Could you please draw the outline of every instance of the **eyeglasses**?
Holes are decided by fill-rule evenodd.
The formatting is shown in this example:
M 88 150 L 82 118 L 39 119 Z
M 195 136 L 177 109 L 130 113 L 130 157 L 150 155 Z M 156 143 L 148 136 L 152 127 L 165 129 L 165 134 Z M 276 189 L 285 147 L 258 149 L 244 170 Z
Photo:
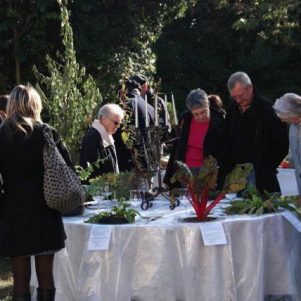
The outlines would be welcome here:
M 116 121 L 110 118 L 108 118 L 109 120 L 113 122 L 115 126 L 119 126 L 122 122 L 120 121 Z

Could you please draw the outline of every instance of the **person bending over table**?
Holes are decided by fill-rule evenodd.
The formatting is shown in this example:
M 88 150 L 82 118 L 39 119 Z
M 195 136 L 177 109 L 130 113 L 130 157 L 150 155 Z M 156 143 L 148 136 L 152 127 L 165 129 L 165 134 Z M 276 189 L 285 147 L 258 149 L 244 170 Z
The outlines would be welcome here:
M 210 109 L 208 97 L 205 91 L 199 89 L 191 90 L 186 99 L 186 104 L 188 111 L 184 112 L 180 121 L 180 128 L 178 138 L 173 147 L 167 167 L 166 173 L 163 181 L 171 188 L 180 186 L 179 183 L 171 184 L 170 180 L 175 171 L 175 161 L 182 161 L 190 168 L 193 173 L 197 173 L 202 165 L 205 157 L 211 155 L 219 161 L 219 137 L 224 120 L 223 116 L 215 110 Z
M 236 72 L 229 77 L 227 85 L 232 101 L 227 111 L 222 138 L 223 139 L 222 146 L 223 155 L 221 161 L 219 172 L 219 189 L 223 184 L 225 176 L 234 168 L 236 164 L 249 163 L 253 164 L 254 170 L 248 178 L 248 184 L 255 184 L 257 189 L 261 192 L 267 191 L 272 192 L 279 191 L 279 186 L 276 176 L 277 172 L 277 168 L 288 152 L 288 140 L 287 127 L 278 117 L 273 109 L 273 103 L 263 97 L 258 93 L 247 74 L 243 72 Z
M 281 120 L 289 124 L 290 124 L 289 131 L 289 144 L 295 170 L 298 189 L 299 195 L 301 195 L 301 96 L 293 93 L 288 93 L 277 99 L 274 105 L 274 109 Z

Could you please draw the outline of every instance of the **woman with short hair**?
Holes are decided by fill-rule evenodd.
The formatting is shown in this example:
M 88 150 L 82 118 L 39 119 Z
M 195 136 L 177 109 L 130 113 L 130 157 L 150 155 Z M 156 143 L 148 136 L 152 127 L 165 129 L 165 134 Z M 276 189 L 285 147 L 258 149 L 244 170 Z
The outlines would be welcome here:
M 55 289 L 52 270 L 53 266 L 54 253 L 63 248 L 66 237 L 63 226 L 61 214 L 57 211 L 48 207 L 45 200 L 43 190 L 43 178 L 44 170 L 43 159 L 44 137 L 43 130 L 44 126 L 40 116 L 42 108 L 41 98 L 35 89 L 29 86 L 18 85 L 14 88 L 9 97 L 7 108 L 7 117 L 0 129 L 0 172 L 3 179 L 4 197 L 1 201 L 0 218 L 0 256 L 11 258 L 14 283 L 13 288 L 13 301 L 31 301 L 30 288 L 31 265 L 30 257 L 35 256 L 36 272 L 39 286 L 37 301 L 53 301 L 55 297 Z M 57 132 L 51 127 L 51 132 L 59 150 L 68 165 L 72 165 L 69 154 L 61 142 Z
M 299 195 L 301 195 L 301 96 L 293 93 L 287 93 L 278 99 L 277 99 L 274 105 L 274 109 L 277 114 L 281 120 L 290 124 L 289 131 L 289 144 L 295 170 L 298 187 Z
M 116 104 L 107 104 L 100 108 L 98 115 L 98 119 L 94 120 L 91 126 L 85 135 L 82 141 L 80 153 L 80 165 L 85 168 L 88 163 L 94 163 L 100 161 L 97 168 L 95 165 L 90 178 L 94 178 L 104 173 L 111 173 L 109 172 L 119 173 L 118 158 L 117 158 L 114 140 L 112 136 L 118 129 L 124 117 L 124 112 L 120 106 Z
M 223 124 L 224 120 L 221 114 L 210 108 L 208 97 L 205 91 L 200 89 L 190 91 L 186 99 L 186 104 L 188 111 L 184 112 L 181 119 L 180 124 L 179 138 L 175 144 L 171 153 L 164 179 L 164 182 L 171 187 L 170 179 L 175 171 L 174 161 L 183 161 L 190 168 L 193 173 L 198 173 L 206 156 L 212 155 L 215 159 L 219 160 L 218 142 L 219 144 L 219 134 Z M 178 182 L 175 186 L 179 186 Z

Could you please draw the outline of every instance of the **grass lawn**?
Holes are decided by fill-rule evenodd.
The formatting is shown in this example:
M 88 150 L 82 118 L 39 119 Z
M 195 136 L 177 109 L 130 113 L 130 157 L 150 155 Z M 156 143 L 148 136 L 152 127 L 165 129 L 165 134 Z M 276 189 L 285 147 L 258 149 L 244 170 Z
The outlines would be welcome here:
M 9 260 L 4 258 L 0 258 L 0 301 L 7 301 L 11 300 L 12 288 L 13 282 L 11 269 L 10 268 L 10 264 Z

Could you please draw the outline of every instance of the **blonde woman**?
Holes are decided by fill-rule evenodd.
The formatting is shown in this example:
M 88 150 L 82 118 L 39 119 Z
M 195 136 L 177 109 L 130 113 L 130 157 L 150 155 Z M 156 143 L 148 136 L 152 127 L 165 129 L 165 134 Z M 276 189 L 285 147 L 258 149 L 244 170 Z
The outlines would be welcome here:
M 39 285 L 38 296 L 38 301 L 55 300 L 55 289 L 52 270 L 54 253 L 64 247 L 64 242 L 66 238 L 60 213 L 47 207 L 43 192 L 43 148 L 44 144 L 43 125 L 40 115 L 42 108 L 40 96 L 33 87 L 19 85 L 14 88 L 9 97 L 7 108 L 7 117 L 0 129 L 0 172 L 3 178 L 4 196 L 0 213 L 0 256 L 10 257 L 12 266 L 14 282 L 13 289 L 13 301 L 31 300 L 29 285 L 31 273 L 30 257 L 35 255 L 36 271 Z M 68 165 L 72 165 L 67 151 L 63 146 L 56 131 L 52 128 L 53 136 L 61 153 Z

